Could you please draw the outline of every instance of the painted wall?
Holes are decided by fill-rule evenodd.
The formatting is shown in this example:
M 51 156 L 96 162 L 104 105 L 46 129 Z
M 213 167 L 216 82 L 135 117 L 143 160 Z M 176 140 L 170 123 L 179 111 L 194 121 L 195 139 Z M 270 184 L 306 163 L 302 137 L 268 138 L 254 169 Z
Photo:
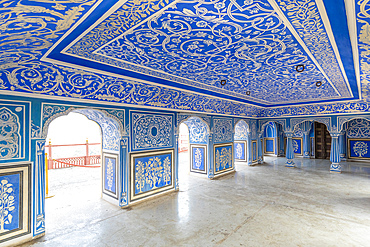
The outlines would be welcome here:
M 370 143 L 370 121 L 363 119 L 354 119 L 349 122 L 347 127 L 346 134 L 347 142 L 344 142 L 345 145 L 347 145 L 347 154 L 349 159 L 357 159 L 370 160 L 370 149 L 369 151 Z
M 193 172 L 203 174 L 207 174 L 208 159 L 209 135 L 209 127 L 205 121 L 198 117 L 190 117 L 184 122 L 188 127 L 189 131 L 190 157 L 190 172 Z
M 277 142 L 276 138 L 277 134 L 276 125 L 274 122 L 269 122 L 265 127 L 263 134 L 264 142 L 264 154 L 267 155 L 277 155 Z

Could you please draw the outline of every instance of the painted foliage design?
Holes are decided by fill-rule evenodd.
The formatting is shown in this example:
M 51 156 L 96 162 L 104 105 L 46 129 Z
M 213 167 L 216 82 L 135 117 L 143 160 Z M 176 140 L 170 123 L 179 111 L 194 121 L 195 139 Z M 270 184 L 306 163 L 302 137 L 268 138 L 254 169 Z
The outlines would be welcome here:
M 365 119 L 353 119 L 355 120 L 351 120 L 348 124 L 347 133 L 347 137 L 350 138 L 370 138 L 370 121 L 369 121 Z
M 277 3 L 287 18 L 302 38 L 308 48 L 313 55 L 318 58 L 317 61 L 318 63 L 329 77 L 341 95 L 349 98 L 351 95 L 347 86 L 347 83 L 341 71 L 339 63 L 336 58 L 335 54 L 327 33 L 325 27 L 315 0 L 307 0 L 303 1 L 291 0 L 276 0 Z M 306 23 L 310 23 L 309 27 Z
M 9 109 L 3 106 L 0 110 L 0 159 L 7 159 L 16 158 L 20 157 L 20 145 L 21 137 L 19 132 L 20 130 L 20 125 L 19 121 L 18 116 Z
M 173 143 L 173 115 L 164 115 L 137 113 L 132 113 L 132 123 L 133 145 L 133 149 L 159 148 L 168 147 L 172 147 Z
M 192 161 L 192 169 L 195 170 L 205 171 L 205 148 L 203 147 L 192 147 L 192 156 L 193 154 Z
M 135 194 L 139 194 L 145 192 L 157 189 L 171 184 L 172 180 L 172 159 L 171 154 L 166 154 L 162 155 L 159 155 L 140 158 L 135 158 Z
M 368 147 L 367 143 L 360 141 L 356 141 L 358 142 L 355 142 L 353 146 L 353 150 L 356 155 L 358 155 L 358 157 L 362 157 L 368 153 Z
M 111 191 L 112 193 L 116 193 L 116 159 L 105 157 L 105 163 L 106 161 L 105 168 L 105 189 Z
M 259 107 L 240 103 L 235 103 L 225 100 L 138 82 L 137 81 L 108 76 L 67 67 L 41 62 L 41 58 L 52 45 L 97 1 L 93 0 L 61 1 L 38 0 L 37 3 L 21 0 L 16 1 L 7 0 L 0 2 L 0 13 L 3 18 L 0 24 L 0 32 L 2 39 L 0 46 L 0 89 L 20 92 L 35 93 L 83 99 L 90 99 L 139 105 L 154 106 L 171 109 L 189 110 L 249 116 L 256 115 Z M 122 15 L 113 22 L 109 20 L 100 24 L 109 29 L 104 31 L 104 37 L 99 35 L 99 41 L 86 40 L 84 50 L 80 46 L 79 52 L 86 51 L 97 44 L 102 44 L 119 35 L 119 31 L 125 31 L 140 20 L 146 11 L 153 13 L 157 11 L 156 6 L 164 6 L 167 1 L 139 1 L 132 0 L 125 2 L 125 9 L 119 10 Z M 103 33 L 99 31 L 89 37 L 96 37 L 97 33 Z
M 248 124 L 243 120 L 242 120 L 238 122 L 235 127 L 235 131 L 234 140 L 246 140 L 248 139 L 248 135 L 249 129 Z M 254 127 L 256 127 L 255 124 Z
M 267 0 L 238 2 L 226 0 L 222 1 L 209 2 L 199 1 L 190 5 L 187 1 L 182 1 L 149 19 L 141 25 L 136 27 L 108 44 L 98 49 L 96 53 L 104 57 L 93 56 L 98 60 L 124 67 L 129 67 L 124 63 L 136 64 L 136 68 L 131 64 L 130 69 L 150 74 L 150 70 L 163 77 L 167 74 L 174 75 L 188 80 L 176 80 L 197 87 L 207 88 L 227 94 L 245 98 L 245 91 L 253 90 L 254 100 L 272 103 L 305 99 L 330 98 L 339 96 L 325 78 L 275 12 Z M 293 73 L 295 64 L 306 63 L 306 69 L 302 74 Z M 314 84 L 318 80 L 324 82 L 319 91 Z M 224 87 L 219 83 L 221 79 L 227 79 L 228 83 Z M 344 83 L 343 78 L 334 82 L 336 86 Z M 331 49 L 321 51 L 335 56 Z M 348 89 L 341 91 L 348 96 Z M 269 86 L 272 80 L 274 87 Z M 275 67 L 280 69 L 271 69 Z
M 19 185 L 19 173 L 14 175 L 4 176 L 0 176 L 0 234 L 13 229 L 18 228 L 19 224 L 18 219 L 19 221 L 19 215 L 18 217 L 19 211 L 19 193 L 17 188 L 16 190 L 16 186 Z
M 200 119 L 197 117 L 191 117 L 185 122 L 184 123 L 188 126 L 189 130 L 189 135 L 190 143 L 207 144 L 208 140 L 209 133 L 207 125 Z
M 230 144 L 229 146 L 217 147 L 215 149 L 215 162 L 216 172 L 222 171 L 227 169 L 232 168 L 232 158 L 233 160 L 232 153 L 232 147 Z
M 297 152 L 299 153 L 300 152 L 299 147 L 298 141 L 296 140 L 292 140 L 293 149 L 294 153 L 298 153 Z
M 215 118 L 214 120 L 213 118 L 214 127 L 213 125 L 214 138 L 215 142 L 219 142 L 217 143 L 224 142 L 229 142 L 233 141 L 233 134 L 232 119 L 222 118 Z

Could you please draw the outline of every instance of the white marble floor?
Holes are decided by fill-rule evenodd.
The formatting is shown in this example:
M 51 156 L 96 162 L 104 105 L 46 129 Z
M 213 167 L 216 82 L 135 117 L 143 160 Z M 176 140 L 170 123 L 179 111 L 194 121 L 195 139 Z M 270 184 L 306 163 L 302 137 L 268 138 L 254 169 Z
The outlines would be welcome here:
M 344 172 L 340 174 L 329 173 L 330 162 L 326 160 L 311 160 L 295 159 L 297 168 L 284 168 L 285 158 L 265 157 L 265 164 L 251 167 L 241 163 L 236 165 L 236 173 L 214 180 L 191 176 L 183 172 L 180 181 L 180 191 L 171 193 L 127 209 L 121 209 L 100 199 L 100 169 L 75 168 L 58 172 L 62 175 L 58 182 L 54 177 L 56 172 L 51 172 L 50 194 L 56 195 L 46 200 L 46 236 L 23 245 L 24 246 L 179 246 L 370 246 L 370 164 L 350 162 L 342 164 Z M 186 165 L 188 156 L 184 153 L 180 159 Z M 79 177 L 83 178 L 83 182 L 78 182 Z

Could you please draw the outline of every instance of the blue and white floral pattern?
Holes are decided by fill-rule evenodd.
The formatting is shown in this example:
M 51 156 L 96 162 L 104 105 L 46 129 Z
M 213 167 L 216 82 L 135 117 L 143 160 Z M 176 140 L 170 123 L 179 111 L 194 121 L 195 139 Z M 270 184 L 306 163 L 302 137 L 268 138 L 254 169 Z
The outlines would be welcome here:
M 133 150 L 147 149 L 158 148 L 167 148 L 173 146 L 173 115 L 150 114 L 142 113 L 132 113 L 132 146 Z

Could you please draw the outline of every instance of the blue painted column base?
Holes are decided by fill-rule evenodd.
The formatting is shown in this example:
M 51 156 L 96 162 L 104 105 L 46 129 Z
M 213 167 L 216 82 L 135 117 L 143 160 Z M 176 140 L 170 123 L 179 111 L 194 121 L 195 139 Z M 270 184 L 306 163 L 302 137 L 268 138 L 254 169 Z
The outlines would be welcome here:
M 263 163 L 263 159 L 260 155 L 260 157 L 258 157 L 258 164 L 262 164 Z
M 286 154 L 287 162 L 285 166 L 289 168 L 291 168 L 295 167 L 294 162 L 294 155 L 293 146 L 292 142 L 293 132 L 287 132 L 285 133 L 287 137 Z
M 310 153 L 308 152 L 304 152 L 303 158 L 310 158 Z
M 286 163 L 285 167 L 294 168 L 295 167 L 295 163 L 294 163 L 293 159 L 287 159 L 287 163 Z
M 341 165 L 338 163 L 332 163 L 330 168 L 330 172 L 337 173 L 341 173 Z

